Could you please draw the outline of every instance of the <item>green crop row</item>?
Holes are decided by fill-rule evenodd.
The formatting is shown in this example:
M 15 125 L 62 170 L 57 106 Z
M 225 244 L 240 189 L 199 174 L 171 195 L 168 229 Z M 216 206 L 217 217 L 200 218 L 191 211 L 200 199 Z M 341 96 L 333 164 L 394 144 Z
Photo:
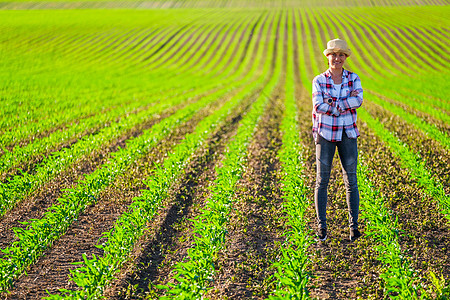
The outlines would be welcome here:
M 47 248 L 66 231 L 69 226 L 86 207 L 90 203 L 95 203 L 98 199 L 100 192 L 109 185 L 119 176 L 137 159 L 144 155 L 174 128 L 191 117 L 200 109 L 212 101 L 208 96 L 181 110 L 145 131 L 139 137 L 129 140 L 126 147 L 115 152 L 108 162 L 80 181 L 76 187 L 66 190 L 62 197 L 58 199 L 59 204 L 53 206 L 47 211 L 42 219 L 30 220 L 27 224 L 26 229 L 15 228 L 16 240 L 8 247 L 2 250 L 5 254 L 0 261 L 0 288 L 5 291 L 13 282 L 14 278 L 21 274 L 25 269 L 39 258 L 43 251 Z
M 445 132 L 441 132 L 435 125 L 430 124 L 426 122 L 422 119 L 406 111 L 402 108 L 389 102 L 384 101 L 377 96 L 372 93 L 366 93 L 370 95 L 370 101 L 371 101 L 379 105 L 391 113 L 400 117 L 408 123 L 413 124 L 417 128 L 437 141 L 445 148 L 450 151 L 450 138 Z
M 72 279 L 82 290 L 75 291 L 63 290 L 64 296 L 52 295 L 48 299 L 82 299 L 86 298 L 91 299 L 101 297 L 104 288 L 113 278 L 114 274 L 119 271 L 120 266 L 125 262 L 136 241 L 144 232 L 147 223 L 151 221 L 169 192 L 169 188 L 180 175 L 194 153 L 203 143 L 235 108 L 242 100 L 247 98 L 259 90 L 262 83 L 262 78 L 249 85 L 214 113 L 200 122 L 193 133 L 186 136 L 182 143 L 177 146 L 160 167 L 156 167 L 153 176 L 146 181 L 147 189 L 142 191 L 142 196 L 135 198 L 130 211 L 121 216 L 112 230 L 104 235 L 108 241 L 100 246 L 106 254 L 102 257 L 94 257 L 90 261 L 84 255 L 84 266 L 72 272 Z
M 359 164 L 358 173 L 358 185 L 361 197 L 361 217 L 364 218 L 366 225 L 365 234 L 374 241 L 373 247 L 378 255 L 377 259 L 382 262 L 383 266 L 380 276 L 384 282 L 383 289 L 385 297 L 400 299 L 429 299 L 430 296 L 422 286 L 419 278 L 411 266 L 407 255 L 402 251 L 399 239 L 398 220 L 394 213 L 385 206 L 385 200 L 375 188 L 370 181 L 370 174 L 369 170 L 363 161 Z
M 285 213 L 285 220 L 288 228 L 285 234 L 285 241 L 281 248 L 281 252 L 277 261 L 273 265 L 276 270 L 274 277 L 275 288 L 268 299 L 310 299 L 307 287 L 311 276 L 308 248 L 311 243 L 311 231 L 308 227 L 305 215 L 306 208 L 310 204 L 306 196 L 308 188 L 304 181 L 303 171 L 304 167 L 301 147 L 298 138 L 300 134 L 298 122 L 298 110 L 296 102 L 294 83 L 295 83 L 292 57 L 288 54 L 286 76 L 286 91 L 284 116 L 280 127 L 282 134 L 282 145 L 278 156 L 282 166 L 282 177 L 281 181 L 283 196 L 283 209 Z M 293 22 L 288 14 L 288 37 L 292 36 Z M 292 39 L 288 39 L 287 48 L 287 53 L 292 53 L 293 49 Z
M 52 110 L 46 109 L 42 109 L 46 105 L 42 106 L 42 101 L 39 102 L 41 106 L 38 110 L 44 115 L 34 115 L 31 120 L 39 120 L 39 128 L 35 128 L 35 124 L 30 124 L 31 128 L 22 135 L 26 136 L 30 132 L 38 130 L 42 132 L 44 130 L 52 126 L 58 125 L 61 121 L 68 122 L 72 120 L 77 118 L 77 116 L 82 116 L 82 112 L 85 108 L 93 112 L 97 112 L 98 110 L 95 106 L 91 105 L 82 105 L 90 102 L 86 101 L 92 101 L 92 90 L 87 90 L 85 94 L 91 97 L 80 97 L 80 100 L 76 99 L 69 101 L 54 101 L 53 96 L 58 100 L 59 96 L 56 94 L 51 93 L 43 96 L 56 103 L 56 108 L 55 105 L 48 105 Z M 167 72 L 167 70 L 162 70 L 155 74 L 155 70 L 152 70 L 152 76 L 146 80 L 141 83 L 136 81 L 135 75 L 131 77 L 127 85 L 132 85 L 136 91 L 136 89 L 142 91 L 142 86 L 145 86 L 149 84 L 149 80 L 153 81 L 150 86 L 154 88 L 152 89 L 158 88 L 161 93 L 164 91 L 163 86 L 167 86 L 167 78 L 172 78 L 174 79 L 169 81 L 180 87 L 183 86 L 181 83 L 191 82 L 193 78 L 192 74 L 187 74 L 181 73 L 185 79 L 180 78 L 178 73 L 176 77 L 172 72 Z M 24 94 L 20 97 L 20 101 L 24 103 L 21 105 L 13 105 L 13 101 L 9 100 L 7 102 L 12 104 L 8 107 L 15 108 L 26 107 L 27 109 L 24 114 L 27 118 L 27 120 L 30 120 L 30 104 L 26 100 L 32 97 L 36 97 L 36 93 L 34 90 L 31 95 Z M 45 46 L 52 51 L 59 53 L 59 52 L 63 53 L 67 48 L 71 49 L 75 46 L 71 43 L 64 44 L 62 49 L 56 48 L 50 43 L 55 41 L 52 40 L 54 39 L 50 39 L 49 44 Z M 33 69 L 29 69 L 28 73 L 32 70 L 40 70 L 36 67 L 36 63 L 41 57 L 45 57 L 49 53 L 45 52 L 37 56 L 35 55 L 32 57 L 33 61 Z M 120 82 L 120 87 L 122 90 L 125 86 L 122 84 L 127 82 L 126 77 L 130 76 L 130 74 L 126 73 L 126 76 L 121 75 L 120 78 L 114 78 L 114 82 Z M 72 111 L 74 107 L 67 106 L 67 104 L 72 105 L 74 104 L 70 101 L 76 101 L 76 106 L 81 108 L 81 110 L 77 109 L 74 113 L 64 114 L 59 113 L 62 111 Z M 94 102 L 107 107 L 111 105 L 104 100 L 112 98 L 115 101 L 119 100 L 113 96 L 114 97 L 106 98 L 101 98 L 101 101 Z M 64 53 L 63 55 L 64 59 L 69 61 L 78 60 L 78 57 L 68 56 Z M 86 54 L 86 52 L 93 51 L 93 48 L 89 48 L 84 50 L 79 49 L 74 53 L 81 53 Z M 57 120 L 45 120 L 54 110 L 56 119 Z M 197 85 L 200 85 L 204 82 L 205 78 L 200 78 L 197 76 L 198 80 L 195 81 Z M 10 132 L 9 134 L 15 139 L 19 138 L 17 132 Z M 67 74 L 71 77 L 78 76 L 77 79 L 78 80 L 80 76 L 75 73 L 75 75 Z M 84 92 L 77 91 L 76 95 L 82 95 Z M 13 111 L 9 111 L 6 115 L 13 114 L 11 113 L 18 114 Z M 19 126 L 20 130 L 25 130 L 24 126 Z M 90 65 L 83 62 L 82 66 L 88 66 Z M 165 89 L 170 93 L 171 87 Z M 46 87 L 44 91 L 48 93 L 49 89 Z M 41 85 L 41 81 L 34 81 L 38 84 Z M 11 86 L 7 89 L 11 89 L 11 93 L 14 90 Z M 103 59 L 108 56 L 105 55 L 99 58 Z M 36 79 L 40 79 L 43 75 L 39 75 Z M 65 105 L 58 109 L 59 104 Z M 161 78 L 161 74 L 164 74 L 164 78 Z M 160 82 L 165 84 L 162 86 L 159 84 Z M 7 122 L 11 122 L 11 120 L 4 120 Z M 64 84 L 65 88 L 67 88 L 67 84 Z M 189 87 L 184 85 L 185 89 Z M 1 137 L 5 139 L 6 135 Z M 35 31 L 40 32 L 37 28 Z M 135 69 L 133 73 L 137 73 Z M 191 79 L 188 82 L 187 78 Z M 149 93 L 152 93 L 150 88 Z M 17 98 L 17 93 L 13 93 L 16 95 Z M 124 96 L 123 99 L 127 100 Z M 97 62 L 99 61 L 95 60 L 96 64 Z M 29 79 L 29 74 L 27 74 L 27 75 Z M 108 88 L 112 88 L 109 85 Z M 26 103 L 28 105 L 22 105 Z M 83 59 L 82 55 L 80 58 Z M 56 77 L 59 78 L 64 78 L 62 77 Z M 65 92 L 67 95 L 68 91 Z M 78 47 L 80 45 L 75 45 Z M 114 71 L 117 73 L 119 71 Z M 35 101 L 34 103 L 39 103 Z M 63 117 L 65 119 L 60 119 Z M 101 93 L 104 93 L 102 90 Z M 98 45 L 95 47 L 99 47 Z M 15 66 L 13 65 L 11 68 Z M 107 94 L 110 92 L 105 93 Z
M 113 123 L 96 134 L 88 136 L 79 140 L 69 148 L 65 148 L 44 159 L 35 169 L 33 173 L 23 173 L 15 176 L 6 183 L 0 183 L 0 218 L 19 201 L 62 172 L 84 157 L 92 154 L 121 136 L 125 133 L 153 116 L 157 116 L 165 110 L 187 102 L 193 94 L 188 93 L 157 104 L 121 120 Z M 201 94 L 200 91 L 196 91 L 197 97 L 206 97 L 211 100 L 220 98 L 237 87 L 240 82 L 236 82 L 225 88 L 212 93 L 207 93 Z
M 233 106 L 237 104 L 235 99 L 240 99 L 244 98 L 249 95 L 249 90 L 253 93 L 255 88 L 255 84 L 258 84 L 258 82 L 253 82 L 252 86 L 247 84 L 252 81 L 251 76 L 258 68 L 258 64 L 255 64 L 248 55 L 246 58 L 245 64 L 253 64 L 251 70 L 244 79 L 240 81 L 240 84 L 244 83 L 244 85 L 247 85 L 247 88 L 245 89 L 234 98 L 235 100 L 231 101 L 234 105 L 228 104 L 223 108 L 221 109 L 222 113 L 218 112 L 213 115 L 216 117 L 209 117 L 203 120 L 196 130 L 196 134 L 192 134 L 192 138 L 189 138 L 189 134 L 184 143 L 179 146 L 179 151 L 175 151 L 176 154 L 170 159 L 164 163 L 165 169 L 157 169 L 161 176 L 161 178 L 173 178 L 174 174 L 182 171 L 182 167 L 185 164 L 181 162 L 176 163 L 174 160 L 180 160 L 180 157 L 184 157 L 184 159 L 187 159 L 201 143 L 201 142 L 210 132 L 210 128 L 218 125 L 214 123 L 212 125 L 211 122 L 219 122 L 217 121 L 224 118 L 223 111 L 230 111 Z M 122 225 L 120 220 L 116 227 L 115 232 L 119 232 L 117 237 L 115 234 L 111 239 L 107 239 L 112 241 L 111 248 L 109 249 L 114 249 L 115 246 L 116 252 L 120 249 L 121 253 L 126 250 L 120 248 L 123 244 L 126 239 L 130 236 L 129 234 L 121 235 L 120 233 L 124 230 L 131 230 L 131 228 L 127 227 L 127 221 L 125 221 Z M 112 268 L 110 270 L 111 272 L 105 274 L 105 277 L 101 278 L 95 277 L 85 277 L 84 273 L 80 273 L 75 281 L 82 280 L 94 281 L 96 283 L 93 285 L 98 287 L 97 291 L 100 291 L 102 286 L 111 279 L 107 274 L 111 274 L 109 276 L 118 270 Z M 101 268 L 101 264 L 97 262 L 93 264 L 86 260 L 87 264 L 97 270 Z M 138 231 L 143 229 L 142 227 L 138 227 L 136 232 L 131 236 L 140 236 Z M 159 193 L 167 193 L 167 190 L 152 191 L 159 195 L 162 195 Z M 82 292 L 85 296 L 87 292 L 90 295 L 95 289 L 88 291 Z M 262 61 L 261 54 L 257 57 L 257 61 Z M 123 220 L 128 220 L 129 220 L 127 215 L 124 215 Z M 115 256 L 110 256 L 104 259 L 113 259 L 113 257 L 118 258 Z M 123 262 L 126 258 L 126 256 L 120 256 Z M 167 189 L 168 188 L 167 183 L 164 183 L 164 188 Z M 103 266 L 108 269 L 110 264 L 107 264 Z M 134 213 L 142 213 L 142 211 L 134 211 Z M 109 250 L 105 250 L 106 254 L 111 252 Z M 157 201 L 162 201 L 161 196 Z M 195 147 L 191 143 L 197 143 Z M 155 210 L 158 206 L 154 206 L 153 209 Z M 96 261 L 99 259 L 95 258 L 93 259 Z M 189 149 L 190 152 L 186 151 L 186 149 Z M 213 119 L 215 118 L 220 118 L 217 120 Z M 172 183 L 172 180 L 167 181 Z M 118 263 L 114 265 L 121 265 Z M 132 250 L 129 247 L 128 250 Z M 94 272 L 96 270 L 90 270 Z M 161 188 L 161 185 L 158 187 Z M 149 192 L 150 196 L 151 191 Z M 141 224 L 145 224 L 145 222 Z M 150 213 L 149 211 L 146 212 Z M 66 292 L 70 293 L 69 291 Z
M 395 91 L 389 88 L 385 88 L 382 94 L 373 90 L 364 89 L 373 95 L 381 100 L 386 101 L 392 102 L 396 105 L 406 107 L 410 111 L 415 112 L 419 112 L 423 114 L 431 116 L 434 119 L 441 122 L 445 124 L 450 124 L 450 117 L 447 112 L 445 112 L 441 101 L 431 100 L 432 98 L 425 97 L 422 95 L 412 96 L 411 93 L 405 90 L 399 91 Z M 428 98 L 429 101 L 423 100 Z M 409 101 L 405 101 L 406 98 Z
M 176 265 L 174 278 L 176 282 L 163 287 L 170 290 L 164 298 L 187 299 L 197 299 L 202 297 L 210 288 L 209 284 L 214 280 L 215 269 L 215 259 L 224 246 L 224 242 L 228 231 L 227 226 L 230 212 L 233 208 L 235 189 L 236 184 L 242 175 L 246 161 L 247 149 L 260 118 L 268 102 L 268 97 L 274 90 L 281 74 L 281 54 L 272 59 L 276 60 L 274 73 L 250 110 L 241 121 L 237 132 L 233 139 L 226 147 L 225 154 L 220 167 L 216 169 L 217 176 L 210 188 L 212 194 L 206 201 L 201 213 L 193 221 L 193 232 L 195 239 L 187 254 L 188 258 Z M 277 26 L 272 26 L 272 36 L 279 35 L 277 50 L 281 50 L 282 33 L 275 32 Z M 269 44 L 269 58 L 274 52 L 273 38 Z M 270 63 L 265 63 L 265 74 L 269 74 Z M 284 28 L 281 24 L 279 28 Z
M 363 121 L 367 123 L 370 127 L 384 143 L 386 143 L 394 154 L 399 160 L 400 164 L 411 172 L 411 176 L 416 180 L 418 185 L 423 189 L 423 192 L 433 197 L 441 206 L 443 215 L 450 220 L 450 198 L 448 194 L 447 196 L 444 189 L 438 178 L 433 177 L 433 176 L 425 166 L 425 162 L 421 159 L 419 155 L 411 151 L 407 145 L 403 143 L 390 132 L 384 128 L 383 124 L 379 120 L 375 119 L 362 107 L 359 111 L 359 115 Z
M 56 131 L 48 136 L 35 140 L 25 146 L 16 146 L 11 150 L 5 149 L 3 154 L 0 158 L 0 174 L 4 174 L 14 169 L 23 162 L 31 161 L 35 158 L 52 150 L 72 140 L 76 140 L 100 130 L 115 122 L 119 119 L 130 114 L 137 113 L 146 106 L 142 107 L 143 103 L 131 103 L 127 105 L 121 106 L 116 109 L 98 114 L 90 118 L 82 119 L 68 128 Z M 40 123 L 33 123 L 33 128 L 29 128 L 32 132 L 23 132 L 24 138 L 30 135 L 34 132 L 39 132 L 44 129 L 40 127 Z M 16 132 L 7 132 L 11 134 L 3 134 L 0 143 L 3 143 L 8 137 L 17 138 Z
M 37 156 L 44 152 L 45 150 L 52 149 L 63 143 L 67 140 L 75 138 L 78 136 L 83 136 L 84 132 L 82 129 L 86 127 L 91 131 L 95 129 L 94 125 L 97 123 L 104 126 L 108 123 L 104 122 L 108 119 L 108 115 L 100 115 L 95 118 L 91 118 L 66 130 L 56 132 L 48 137 L 40 139 L 33 143 L 23 148 L 18 147 L 12 151 L 6 151 L 6 154 L 2 158 L 2 171 L 4 172 L 23 161 L 25 161 Z M 168 85 L 165 83 L 153 88 L 154 91 L 160 91 L 156 95 L 155 100 L 158 100 L 163 97 L 158 95 L 163 94 L 166 99 L 169 99 L 180 92 L 175 89 L 167 87 L 168 92 L 163 92 L 163 88 Z M 184 89 L 189 89 L 189 87 L 197 85 L 203 89 L 208 88 L 208 85 L 200 84 L 203 80 L 203 78 L 200 80 L 191 80 L 186 84 L 182 85 Z M 227 79 L 222 76 L 211 84 L 210 85 L 223 85 L 222 81 Z M 11 132 L 12 136 L 17 137 L 16 132 Z M 202 93 L 198 90 L 190 93 Z M 40 123 L 36 124 L 42 130 Z M 133 103 L 133 105 L 138 105 L 138 103 Z M 226 78 L 231 81 L 234 79 Z M 178 84 L 181 80 L 178 78 Z M 235 74 L 229 73 L 236 77 Z M 152 90 L 147 93 L 151 94 Z M 4 138 L 5 134 L 1 137 Z

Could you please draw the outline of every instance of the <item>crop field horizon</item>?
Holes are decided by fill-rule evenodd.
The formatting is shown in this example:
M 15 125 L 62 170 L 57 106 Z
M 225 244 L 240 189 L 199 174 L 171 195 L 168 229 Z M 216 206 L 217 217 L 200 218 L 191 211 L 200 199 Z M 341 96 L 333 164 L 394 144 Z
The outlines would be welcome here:
M 445 0 L 225 1 L 214 0 L 80 1 L 0 1 L 0 248 L 0 299 L 450 299 L 450 105 L 447 78 L 450 74 L 450 2 Z M 361 239 L 350 242 L 346 196 L 338 154 L 334 160 L 328 192 L 328 240 L 319 243 L 315 237 L 314 187 L 316 174 L 315 145 L 312 136 L 312 79 L 329 68 L 323 52 L 329 39 L 344 38 L 353 52 L 343 67 L 359 75 L 364 91 L 364 103 L 358 110 L 358 175 Z

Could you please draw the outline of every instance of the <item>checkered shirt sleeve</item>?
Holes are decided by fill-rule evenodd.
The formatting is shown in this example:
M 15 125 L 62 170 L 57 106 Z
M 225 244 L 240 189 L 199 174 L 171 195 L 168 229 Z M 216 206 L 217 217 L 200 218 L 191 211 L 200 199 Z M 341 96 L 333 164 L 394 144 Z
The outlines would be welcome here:
M 339 98 L 332 96 L 333 83 L 331 77 L 330 69 L 314 78 L 312 88 L 313 88 L 312 97 L 313 106 L 312 115 L 313 127 L 312 129 L 315 140 L 318 134 L 327 140 L 333 142 L 341 141 L 344 128 L 349 138 L 358 138 L 359 132 L 356 124 L 357 116 L 356 109 L 362 105 L 363 99 L 363 91 L 360 79 L 357 74 L 344 69 L 342 80 L 342 86 Z M 359 92 L 355 97 L 350 96 L 351 92 L 355 90 Z

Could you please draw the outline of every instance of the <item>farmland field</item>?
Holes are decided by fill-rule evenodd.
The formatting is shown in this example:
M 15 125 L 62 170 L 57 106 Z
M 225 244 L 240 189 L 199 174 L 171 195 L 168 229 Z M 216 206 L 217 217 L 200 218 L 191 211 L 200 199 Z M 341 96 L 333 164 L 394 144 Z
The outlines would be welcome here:
M 213 0 L 129 1 L 0 1 L 0 249 L 0 299 L 209 299 L 450 299 L 450 109 L 448 77 L 450 73 L 450 2 L 446 0 L 347 0 L 225 1 Z M 354 53 L 346 60 L 346 68 L 359 74 L 364 91 L 364 103 L 358 110 L 359 149 L 358 182 L 360 194 L 360 226 L 363 237 L 354 242 L 349 242 L 348 216 L 339 158 L 335 156 L 328 194 L 328 240 L 320 244 L 315 239 L 314 187 L 316 174 L 315 147 L 311 133 L 312 79 L 328 68 L 323 52 L 329 39 L 344 38 Z

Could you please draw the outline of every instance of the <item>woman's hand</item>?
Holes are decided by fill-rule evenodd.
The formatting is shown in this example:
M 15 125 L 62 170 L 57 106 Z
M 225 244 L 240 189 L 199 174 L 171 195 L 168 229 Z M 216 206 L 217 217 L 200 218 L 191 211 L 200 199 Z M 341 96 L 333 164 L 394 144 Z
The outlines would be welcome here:
M 358 95 L 360 93 L 358 92 L 359 91 L 353 90 L 350 95 L 352 97 L 354 97 Z

